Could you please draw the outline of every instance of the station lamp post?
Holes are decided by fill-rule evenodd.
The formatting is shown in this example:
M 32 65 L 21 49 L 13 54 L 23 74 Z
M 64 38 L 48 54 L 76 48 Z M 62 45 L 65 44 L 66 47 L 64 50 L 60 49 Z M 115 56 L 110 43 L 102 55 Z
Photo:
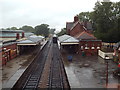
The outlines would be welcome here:
M 106 87 L 108 87 L 108 61 L 110 60 L 109 56 L 106 55 L 105 57 L 106 69 Z

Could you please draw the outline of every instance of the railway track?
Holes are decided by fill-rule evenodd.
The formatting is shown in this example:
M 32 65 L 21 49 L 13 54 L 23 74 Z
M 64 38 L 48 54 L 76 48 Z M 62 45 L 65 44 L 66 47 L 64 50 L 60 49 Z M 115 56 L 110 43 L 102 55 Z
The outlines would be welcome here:
M 40 82 L 38 87 L 40 88 L 44 88 L 53 89 L 51 90 L 55 89 L 59 89 L 61 90 L 68 89 L 66 90 L 70 89 L 69 83 L 67 77 L 64 67 L 62 60 L 61 55 L 59 51 L 59 49 L 57 43 L 55 45 L 53 42 L 53 45 L 51 49 L 50 48 L 51 52 L 49 56 L 49 58 L 46 62 L 45 68 L 44 68 L 45 70 L 43 72 L 43 78 L 41 78 Z
M 40 52 L 39 50 L 39 52 L 35 59 L 26 70 L 17 82 L 12 89 L 15 90 L 19 88 L 23 90 L 30 88 L 37 88 L 39 81 L 40 78 L 43 70 L 46 59 L 46 58 L 48 54 L 47 54 L 51 45 L 51 41 L 47 42 L 46 44 Z
M 57 44 L 53 44 L 52 41 L 53 40 L 49 40 L 42 50 L 39 52 L 35 59 L 26 70 L 17 82 L 12 89 L 15 90 L 19 88 L 23 90 L 31 89 L 32 88 L 33 90 L 39 88 L 49 88 L 47 89 L 61 88 L 63 90 L 65 88 L 70 88 L 69 85 L 66 74 L 64 68 L 63 63 L 61 59 L 60 53 L 58 47 L 58 45 Z
M 63 66 L 62 68 L 61 63 L 58 47 L 57 44 L 53 44 L 53 56 L 51 64 L 50 72 L 49 79 L 49 88 L 59 88 L 63 89 L 64 87 L 63 78 L 62 74 L 62 70 Z

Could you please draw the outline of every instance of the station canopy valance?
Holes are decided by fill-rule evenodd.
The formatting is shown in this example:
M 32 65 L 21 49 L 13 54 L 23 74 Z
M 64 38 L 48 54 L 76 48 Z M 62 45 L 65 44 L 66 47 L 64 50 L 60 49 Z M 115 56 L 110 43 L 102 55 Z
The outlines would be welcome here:
M 79 44 L 79 40 L 78 40 L 75 38 L 71 36 L 67 35 L 63 35 L 59 37 L 58 38 L 61 45 L 68 45 L 75 44 Z

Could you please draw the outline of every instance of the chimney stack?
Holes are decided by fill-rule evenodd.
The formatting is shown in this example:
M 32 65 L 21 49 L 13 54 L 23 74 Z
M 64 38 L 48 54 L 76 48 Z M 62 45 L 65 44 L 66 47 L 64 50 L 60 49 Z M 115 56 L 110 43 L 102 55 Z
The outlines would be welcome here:
M 22 38 L 24 38 L 24 32 L 22 32 Z
M 16 39 L 20 39 L 20 36 L 18 32 L 16 35 Z
M 74 19 L 74 23 L 78 21 L 79 21 L 79 20 L 78 16 L 75 16 Z

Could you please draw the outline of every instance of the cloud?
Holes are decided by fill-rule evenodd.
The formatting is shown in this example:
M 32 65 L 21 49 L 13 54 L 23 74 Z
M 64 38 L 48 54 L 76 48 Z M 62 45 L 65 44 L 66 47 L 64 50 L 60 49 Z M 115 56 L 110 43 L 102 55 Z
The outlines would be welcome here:
M 73 17 L 77 14 L 81 13 L 79 12 L 92 11 L 94 6 L 94 5 L 97 0 L 0 0 L 0 4 L 1 12 L 2 13 L 0 17 L 2 17 L 2 26 L 0 28 L 3 27 L 3 28 L 15 26 L 18 27 L 20 27 L 24 25 L 28 25 L 35 26 L 40 24 L 45 23 L 50 25 L 50 27 L 57 28 L 57 30 L 60 30 L 60 28 L 64 28 L 66 23 L 66 21 L 73 21 Z

